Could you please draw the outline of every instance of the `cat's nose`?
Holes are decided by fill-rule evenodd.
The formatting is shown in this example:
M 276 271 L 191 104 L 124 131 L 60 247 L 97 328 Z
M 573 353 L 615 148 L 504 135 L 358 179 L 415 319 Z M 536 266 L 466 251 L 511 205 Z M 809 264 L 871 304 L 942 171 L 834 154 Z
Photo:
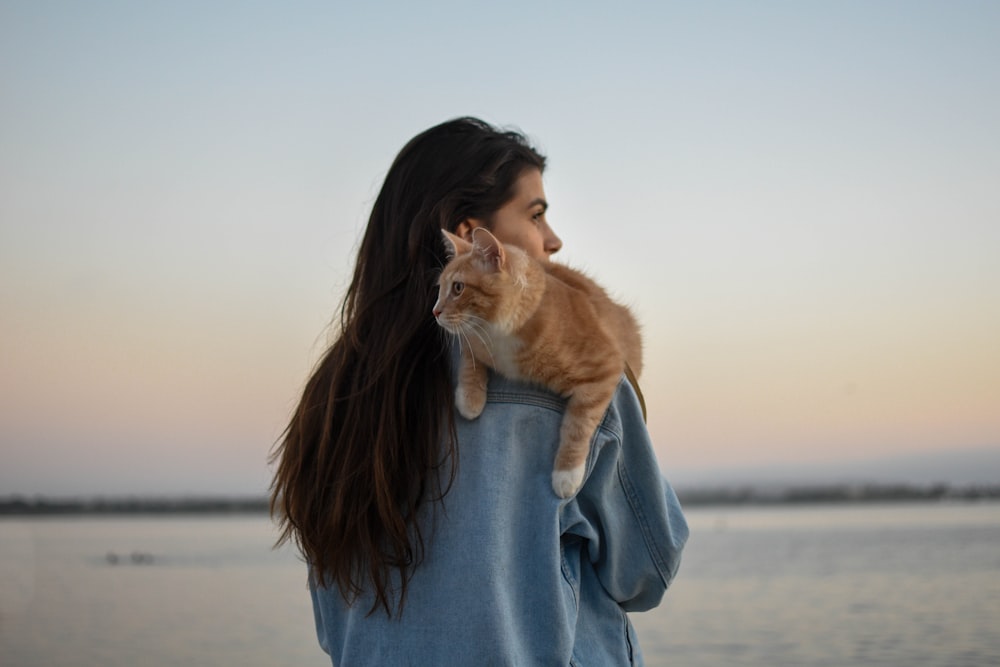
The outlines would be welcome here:
M 434 317 L 437 318 L 439 317 L 442 311 L 441 310 L 437 305 L 435 305 L 432 312 L 433 312 Z

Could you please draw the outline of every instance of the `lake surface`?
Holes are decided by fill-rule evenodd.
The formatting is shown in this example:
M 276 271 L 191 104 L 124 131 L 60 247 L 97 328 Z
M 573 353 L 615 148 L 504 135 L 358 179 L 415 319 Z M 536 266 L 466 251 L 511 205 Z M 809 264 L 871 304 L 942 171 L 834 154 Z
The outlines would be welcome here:
M 693 532 L 678 579 L 658 610 L 633 616 L 648 666 L 740 666 L 979 666 L 1000 664 L 1000 503 L 837 506 L 693 508 L 687 512 Z M 291 549 L 271 550 L 275 530 L 264 516 L 210 516 L 202 517 L 111 517 L 0 519 L 0 666 L 258 665 L 329 665 L 315 638 L 304 567 Z

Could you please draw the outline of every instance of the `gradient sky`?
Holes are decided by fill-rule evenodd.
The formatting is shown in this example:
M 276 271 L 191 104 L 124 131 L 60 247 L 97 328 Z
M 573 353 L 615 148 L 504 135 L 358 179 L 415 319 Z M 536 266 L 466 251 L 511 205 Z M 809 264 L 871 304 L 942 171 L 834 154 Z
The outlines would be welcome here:
M 270 479 L 266 458 L 321 351 L 350 270 L 359 235 L 388 164 L 410 136 L 445 119 L 469 114 L 524 130 L 550 158 L 546 181 L 551 223 L 564 242 L 563 260 L 590 272 L 634 308 L 643 323 L 648 357 L 643 379 L 658 455 L 668 477 L 742 466 L 812 465 L 1000 444 L 1000 2 L 507 3 L 92 2 L 0 1 L 0 494 L 263 493 Z

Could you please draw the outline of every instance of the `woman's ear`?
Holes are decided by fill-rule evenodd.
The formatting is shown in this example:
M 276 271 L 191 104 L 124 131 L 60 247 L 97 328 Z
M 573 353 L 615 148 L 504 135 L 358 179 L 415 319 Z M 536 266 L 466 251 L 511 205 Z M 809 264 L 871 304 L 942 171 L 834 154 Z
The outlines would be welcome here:
M 456 228 L 455 234 L 464 240 L 471 243 L 473 239 L 472 233 L 474 229 L 487 227 L 482 222 L 474 218 L 467 218 L 458 224 Z

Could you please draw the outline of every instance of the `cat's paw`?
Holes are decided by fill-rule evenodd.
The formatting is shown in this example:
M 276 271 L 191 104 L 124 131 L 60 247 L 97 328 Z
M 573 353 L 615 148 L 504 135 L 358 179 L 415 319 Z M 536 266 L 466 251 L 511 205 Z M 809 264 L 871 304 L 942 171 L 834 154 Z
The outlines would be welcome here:
M 575 468 L 567 470 L 554 470 L 552 476 L 552 483 L 553 489 L 558 497 L 563 498 L 569 498 L 575 494 L 579 489 L 583 482 L 585 471 L 585 465 L 581 465 Z
M 485 407 L 486 401 L 486 392 L 478 387 L 469 387 L 459 386 L 456 391 L 455 402 L 460 415 L 466 419 L 473 420 L 479 417 Z

